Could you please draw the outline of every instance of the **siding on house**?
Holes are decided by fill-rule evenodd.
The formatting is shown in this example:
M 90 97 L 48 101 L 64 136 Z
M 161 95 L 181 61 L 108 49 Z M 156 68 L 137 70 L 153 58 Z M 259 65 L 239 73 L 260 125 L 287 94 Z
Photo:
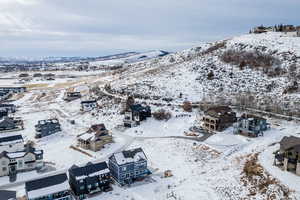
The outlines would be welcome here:
M 60 131 L 61 131 L 61 127 L 59 122 L 58 119 L 50 119 L 46 120 L 41 120 L 37 122 L 39 123 L 35 126 L 36 132 L 36 138 L 39 138 L 44 137 L 50 135 L 51 135 Z
M 87 197 L 87 195 L 92 194 L 99 192 L 104 192 L 113 190 L 112 189 L 110 185 L 111 183 L 111 179 L 110 172 L 109 170 L 106 162 L 102 162 L 100 163 L 89 163 L 85 166 L 81 167 L 79 167 L 75 165 L 73 166 L 68 170 L 69 174 L 69 182 L 72 189 L 74 193 L 79 199 L 83 199 Z
M 135 149 L 134 149 L 113 154 L 109 159 L 109 168 L 111 172 L 113 178 L 121 185 L 131 184 L 132 183 L 137 180 L 145 178 L 150 172 L 147 167 L 147 158 L 145 154 L 141 148 L 137 148 Z
M 44 178 L 38 179 L 31 181 L 25 183 L 25 187 L 26 195 L 28 200 L 71 200 L 73 199 L 71 194 L 67 176 L 65 173 L 64 173 Z

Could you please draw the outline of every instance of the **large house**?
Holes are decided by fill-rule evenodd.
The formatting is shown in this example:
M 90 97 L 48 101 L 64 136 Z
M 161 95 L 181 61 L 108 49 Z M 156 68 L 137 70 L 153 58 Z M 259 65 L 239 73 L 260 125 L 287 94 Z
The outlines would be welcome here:
M 0 92 L 3 92 L 1 91 L 6 92 L 17 93 L 21 93 L 26 92 L 26 87 L 0 87 Z
M 243 114 L 234 125 L 234 133 L 237 134 L 241 134 L 246 136 L 253 137 L 263 136 L 263 132 L 267 130 L 269 128 L 269 124 L 268 124 L 266 119 L 261 117 L 249 114 Z
M 51 135 L 60 131 L 61 131 L 61 127 L 59 122 L 58 119 L 48 119 L 46 120 L 40 120 L 36 126 L 35 124 L 36 136 L 34 137 L 39 138 L 41 138 L 46 136 Z
M 0 176 L 5 176 L 9 175 L 9 176 L 17 174 L 17 173 L 26 171 L 35 170 L 41 169 L 44 165 L 43 160 L 43 151 L 41 150 L 37 150 L 31 147 L 27 147 L 29 148 L 25 148 L 25 150 L 21 151 L 11 152 L 3 151 L 0 155 Z
M 280 142 L 280 149 L 275 154 L 275 158 L 274 163 L 275 165 L 280 167 L 284 170 L 293 172 L 300 176 L 300 137 L 290 136 L 289 137 L 285 136 Z
M 68 180 L 66 173 L 56 175 L 27 182 L 25 183 L 25 187 L 26 195 L 28 200 L 70 200 L 74 199 L 72 197 Z
M 15 113 L 16 111 L 16 106 L 13 104 L 0 104 L 0 111 L 5 111 L 9 113 Z
M 82 98 L 81 97 L 81 93 L 79 92 L 67 92 L 65 95 L 64 100 L 68 102 L 78 99 Z
M 213 133 L 216 131 L 222 131 L 230 126 L 235 122 L 237 121 L 236 114 L 237 113 L 233 112 L 231 108 L 227 106 L 216 106 L 210 108 L 204 112 L 203 121 L 203 126 L 204 130 L 209 131 L 207 132 Z
M 0 154 L 2 151 L 11 152 L 22 151 L 24 148 L 24 143 L 23 138 L 21 134 L 10 135 L 6 134 L 0 134 Z
M 112 136 L 106 128 L 104 124 L 94 124 L 96 125 L 92 125 L 90 129 L 85 133 L 82 134 L 77 137 L 78 146 L 84 149 L 95 151 L 95 152 L 101 150 L 104 146 L 105 144 L 112 143 Z
M 98 104 L 96 100 L 90 100 L 86 101 L 82 101 L 81 104 L 81 110 L 84 111 L 90 111 L 97 108 L 98 106 Z
M 111 185 L 110 187 L 111 181 L 111 179 L 110 172 L 106 163 L 107 162 L 103 162 L 99 163 L 95 163 L 97 164 L 89 163 L 85 166 L 81 167 L 74 165 L 68 170 L 69 174 L 69 181 L 71 188 L 76 196 L 80 199 L 84 199 L 85 198 L 89 195 L 99 192 L 108 191 L 112 190 Z
M 134 181 L 144 179 L 148 174 L 149 176 L 150 172 L 147 168 L 147 158 L 144 152 L 141 148 L 137 148 L 135 149 L 114 153 L 109 159 L 109 168 L 112 176 L 120 185 L 124 185 L 133 183 Z
M 133 127 L 141 124 L 140 123 L 140 122 L 145 120 L 149 117 L 151 117 L 151 110 L 150 106 L 143 106 L 140 104 L 132 104 L 134 105 L 130 105 L 128 109 L 125 112 L 125 116 L 123 121 L 125 127 Z
M 0 132 L 7 131 L 5 132 L 10 131 L 20 130 L 24 129 L 23 122 L 21 119 L 16 119 L 7 117 L 3 117 L 5 118 L 0 119 Z

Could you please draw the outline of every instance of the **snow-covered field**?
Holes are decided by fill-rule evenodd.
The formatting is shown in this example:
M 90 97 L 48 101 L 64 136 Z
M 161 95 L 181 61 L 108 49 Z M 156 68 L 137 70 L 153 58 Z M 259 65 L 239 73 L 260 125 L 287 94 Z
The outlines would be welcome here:
M 291 121 L 289 122 L 268 117 L 271 127 L 261 138 L 250 138 L 239 135 L 234 135 L 231 127 L 220 133 L 213 135 L 201 142 L 196 138 L 185 136 L 191 127 L 200 125 L 201 113 L 197 107 L 190 113 L 185 112 L 177 105 L 186 100 L 196 102 L 205 99 L 212 102 L 217 102 L 222 97 L 223 102 L 231 101 L 233 96 L 247 91 L 259 98 L 265 95 L 273 96 L 270 100 L 286 101 L 296 103 L 299 93 L 282 95 L 282 91 L 289 81 L 289 77 L 285 75 L 279 77 L 271 78 L 260 71 L 248 69 L 241 70 L 234 66 L 222 63 L 218 57 L 225 49 L 217 49 L 213 53 L 202 54 L 214 44 L 206 44 L 200 47 L 157 58 L 156 54 L 154 59 L 133 64 L 124 70 L 113 75 L 99 71 L 91 73 L 72 72 L 68 73 L 78 77 L 72 78 L 72 84 L 68 78 L 59 78 L 52 83 L 31 89 L 14 102 L 19 108 L 15 116 L 23 117 L 25 129 L 21 132 L 26 141 L 31 140 L 35 142 L 36 147 L 44 150 L 44 159 L 57 171 L 65 171 L 74 164 L 84 164 L 90 161 L 105 161 L 112 153 L 126 149 L 137 147 L 142 147 L 146 154 L 149 161 L 149 167 L 153 173 L 150 177 L 129 187 L 121 187 L 115 185 L 112 192 L 102 194 L 89 199 L 96 200 L 100 199 L 115 200 L 195 200 L 204 199 L 210 200 L 269 199 L 272 192 L 272 199 L 287 199 L 280 189 L 282 185 L 290 189 L 289 199 L 300 199 L 300 177 L 273 166 L 274 153 L 279 147 L 278 143 L 284 136 L 293 135 L 300 137 L 299 123 Z M 115 92 L 115 97 L 125 97 L 121 90 L 152 97 L 173 98 L 172 102 L 163 104 L 163 108 L 171 112 L 173 117 L 167 121 L 158 121 L 152 118 L 146 120 L 139 126 L 130 129 L 120 128 L 123 117 L 120 113 L 121 105 L 118 99 L 98 95 L 99 110 L 85 113 L 80 111 L 80 99 L 67 103 L 62 100 L 65 91 L 71 89 L 82 92 L 84 100 L 96 96 L 88 91 L 96 85 L 103 91 L 104 85 L 109 83 Z M 289 58 L 285 60 L 281 56 L 282 52 L 291 51 L 296 55 L 300 54 L 299 38 L 289 38 L 276 33 L 270 34 L 239 36 L 226 41 L 226 49 L 240 48 L 240 42 L 250 49 L 260 46 L 266 46 L 270 51 L 281 50 L 274 54 L 284 61 L 282 66 L 288 68 Z M 114 142 L 97 153 L 84 150 L 93 156 L 90 157 L 69 147 L 76 144 L 76 135 L 83 133 L 94 123 L 104 123 L 113 134 Z M 258 155 L 258 163 L 264 168 L 264 175 L 268 174 L 279 182 L 269 185 L 265 193 L 258 190 L 253 195 L 253 185 L 244 184 L 245 175 L 243 169 L 246 161 L 254 155 Z M 34 126 L 39 120 L 57 117 L 62 126 L 62 132 L 40 139 L 34 139 Z M 16 184 L 10 185 L 7 177 L 0 177 L 0 187 L 18 190 L 19 197 L 24 194 L 24 181 L 42 175 L 35 172 L 19 173 Z M 161 99 L 148 98 L 138 100 L 150 103 L 154 111 L 160 108 Z M 10 80 L 0 80 L 0 85 L 14 85 L 15 78 Z M 168 178 L 163 178 L 163 172 L 171 169 L 173 176 Z M 207 73 L 213 69 L 215 78 L 207 81 Z M 268 93 L 265 87 L 274 83 L 274 88 Z M 13 74 L 2 74 L 2 78 L 12 78 Z M 67 72 L 57 72 L 57 75 L 63 75 Z M 71 124 L 69 120 L 75 120 L 75 124 Z M 291 97 L 295 101 L 288 101 Z M 37 84 L 41 82 L 32 82 Z

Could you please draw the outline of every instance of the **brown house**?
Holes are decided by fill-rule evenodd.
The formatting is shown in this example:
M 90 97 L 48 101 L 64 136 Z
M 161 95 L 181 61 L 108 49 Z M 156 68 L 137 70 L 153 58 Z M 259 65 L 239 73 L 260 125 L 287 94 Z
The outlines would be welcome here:
M 233 112 L 231 108 L 227 106 L 216 106 L 210 108 L 204 112 L 203 121 L 203 128 L 207 131 L 211 133 L 213 133 L 216 131 L 222 131 L 230 126 L 235 122 L 237 121 L 236 114 L 237 113 Z
M 104 146 L 106 144 L 111 143 L 113 142 L 112 137 L 112 136 L 106 128 L 104 124 L 94 124 L 96 125 L 92 125 L 90 129 L 85 133 L 82 134 L 77 137 L 78 146 L 84 149 L 91 150 L 95 152 L 101 150 Z
M 280 167 L 284 170 L 287 171 L 291 171 L 297 174 L 298 175 L 300 175 L 300 137 L 290 136 L 289 137 L 285 136 L 280 142 L 280 148 L 275 154 L 275 158 L 274 163 L 275 165 Z

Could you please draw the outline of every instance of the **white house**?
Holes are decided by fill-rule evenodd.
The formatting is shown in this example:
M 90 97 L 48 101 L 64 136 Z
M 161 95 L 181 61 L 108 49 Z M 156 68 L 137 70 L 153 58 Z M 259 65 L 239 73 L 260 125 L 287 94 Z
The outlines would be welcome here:
M 2 135 L 1 133 L 0 138 L 0 153 L 4 151 L 9 152 L 23 151 L 24 149 L 24 143 L 23 138 L 21 134 L 13 135 L 4 134 Z
M 37 150 L 33 148 L 28 148 L 22 151 L 13 152 L 9 152 L 3 151 L 0 155 L 0 176 L 4 176 L 16 174 L 16 173 L 21 172 L 33 170 L 42 168 L 44 166 L 43 159 L 43 151 L 41 150 Z

